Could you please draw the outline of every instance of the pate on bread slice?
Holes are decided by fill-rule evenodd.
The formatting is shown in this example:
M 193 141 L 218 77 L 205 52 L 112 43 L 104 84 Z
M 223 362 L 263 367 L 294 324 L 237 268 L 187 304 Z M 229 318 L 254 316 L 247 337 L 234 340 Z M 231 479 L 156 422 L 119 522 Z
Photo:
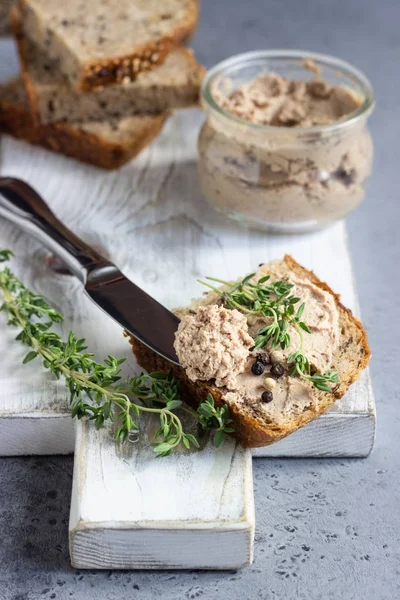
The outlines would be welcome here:
M 232 378 L 219 376 L 224 375 L 223 367 L 234 362 L 227 362 L 218 350 L 213 358 L 219 357 L 217 379 L 202 380 L 200 372 L 173 365 L 130 336 L 130 341 L 139 364 L 148 371 L 164 371 L 171 369 L 175 378 L 179 379 L 183 400 L 195 407 L 211 392 L 217 406 L 227 404 L 235 429 L 234 435 L 245 447 L 260 447 L 276 442 L 325 412 L 338 399 L 343 396 L 369 362 L 370 354 L 366 332 L 362 324 L 340 301 L 340 297 L 336 294 L 312 272 L 299 265 L 292 257 L 286 255 L 282 261 L 275 261 L 261 266 L 250 282 L 254 284 L 268 276 L 265 286 L 278 281 L 285 281 L 293 286 L 296 314 L 305 299 L 300 320 L 306 325 L 301 336 L 297 326 L 290 324 L 287 330 L 290 340 L 287 347 L 273 346 L 271 339 L 262 347 L 262 332 L 273 322 L 273 318 L 260 319 L 252 314 L 248 315 L 248 332 L 258 348 L 250 350 L 245 367 Z M 188 307 L 176 311 L 184 323 L 191 325 L 191 318 L 197 317 L 206 307 L 223 304 L 225 300 L 218 292 L 211 291 Z M 302 355 L 306 355 L 311 369 L 296 371 L 293 357 L 300 347 L 300 338 L 305 340 L 302 346 Z M 193 355 L 193 347 L 202 348 L 199 339 L 192 338 L 192 348 L 186 344 L 187 355 L 178 355 L 183 363 L 189 363 Z M 224 336 L 212 338 L 224 342 L 231 335 L 224 322 L 220 329 Z M 203 341 L 205 333 L 213 321 L 209 320 L 202 328 Z M 198 354 L 200 366 L 204 357 Z M 230 309 L 237 311 L 231 304 Z

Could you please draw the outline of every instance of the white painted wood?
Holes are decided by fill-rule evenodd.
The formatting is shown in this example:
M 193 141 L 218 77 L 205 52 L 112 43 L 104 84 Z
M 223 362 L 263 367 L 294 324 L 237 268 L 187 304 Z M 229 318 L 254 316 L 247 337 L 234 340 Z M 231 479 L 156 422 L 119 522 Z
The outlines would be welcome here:
M 312 268 L 336 290 L 342 292 L 343 302 L 357 312 L 358 308 L 344 224 L 339 223 L 324 231 L 302 236 L 271 236 L 243 229 L 219 215 L 206 205 L 195 183 L 195 138 L 200 116 L 195 110 L 175 116 L 158 140 L 134 162 L 115 173 L 107 173 L 7 138 L 2 139 L 0 173 L 24 178 L 38 189 L 61 218 L 87 241 L 102 248 L 131 278 L 169 307 L 185 304 L 191 297 L 201 295 L 202 289 L 196 278 L 209 274 L 233 278 L 250 271 L 259 263 L 289 252 L 306 266 Z M 43 452 L 67 452 L 73 450 L 73 439 L 63 387 L 50 381 L 35 362 L 23 367 L 19 364 L 25 349 L 9 343 L 13 334 L 5 326 L 4 317 L 0 315 L 0 351 L 4 357 L 0 374 L 0 434 L 8 431 L 9 425 L 2 418 L 21 420 L 10 445 L 7 435 L 0 436 L 0 455 Z M 82 296 L 80 284 L 71 278 L 51 273 L 45 263 L 46 252 L 39 245 L 5 221 L 0 221 L 0 246 L 12 248 L 18 255 L 13 267 L 29 285 L 49 297 L 66 317 L 65 332 L 71 327 L 88 338 L 90 345 L 102 355 L 111 352 L 122 355 L 130 351 L 117 328 Z M 370 451 L 375 427 L 375 419 L 371 387 L 358 382 L 347 396 L 333 406 L 332 413 L 343 415 L 343 423 L 348 422 L 348 434 L 330 445 L 329 455 L 352 455 L 355 449 L 364 456 Z M 319 455 L 327 453 L 326 426 L 331 422 L 329 413 L 296 434 L 296 449 L 288 440 L 256 453 L 264 455 L 279 454 L 284 456 L 302 453 L 302 439 L 315 434 L 320 427 L 323 435 L 307 442 L 304 451 Z M 41 430 L 34 420 L 56 414 L 60 427 L 49 432 L 46 443 L 36 437 Z M 362 438 L 365 430 L 364 443 L 354 444 L 352 429 L 357 427 Z M 61 445 L 59 431 L 64 422 L 66 431 Z M 30 419 L 22 418 L 26 414 L 35 415 Z
M 247 230 L 219 215 L 206 204 L 199 191 L 196 178 L 196 135 L 203 115 L 194 110 L 181 112 L 171 119 L 161 136 L 133 162 L 116 172 L 106 172 L 6 137 L 1 138 L 0 173 L 23 178 L 37 188 L 60 218 L 83 238 L 107 254 L 137 283 L 169 307 L 185 304 L 204 290 L 196 280 L 206 274 L 234 279 L 254 269 L 256 265 L 289 252 L 301 263 L 312 268 L 337 291 L 341 292 L 344 303 L 357 312 L 357 301 L 344 223 L 339 223 L 324 231 L 301 236 L 273 236 Z M 66 395 L 62 384 L 53 382 L 35 362 L 21 366 L 24 348 L 11 342 L 14 333 L 6 328 L 4 315 L 0 314 L 0 455 L 72 452 L 74 442 Z M 81 293 L 80 284 L 72 278 L 53 274 L 45 264 L 46 251 L 7 222 L 0 220 L 0 247 L 11 247 L 17 255 L 12 267 L 30 287 L 45 294 L 65 316 L 64 334 L 71 328 L 88 339 L 89 346 L 101 356 L 110 352 L 121 356 L 129 353 L 129 346 L 121 336 L 119 328 L 93 306 Z M 371 450 L 375 427 L 374 403 L 368 375 L 325 415 L 289 438 L 271 447 L 257 451 L 257 455 L 322 455 L 347 456 L 356 452 L 365 455 Z M 16 64 L 9 42 L 1 41 L 2 56 L 8 53 L 10 59 L 1 63 L 0 77 L 9 76 Z M 331 414 L 341 415 L 343 436 L 332 435 L 332 444 L 326 445 L 327 430 L 332 427 Z M 357 428 L 359 443 L 355 443 L 352 432 Z M 136 364 L 132 358 L 127 368 L 133 370 Z
M 251 562 L 254 531 L 254 511 L 251 454 L 231 440 L 218 451 L 209 446 L 198 452 L 183 452 L 164 459 L 156 459 L 143 438 L 136 444 L 124 446 L 114 442 L 110 430 L 97 432 L 90 423 L 78 423 L 77 428 L 76 448 L 70 523 L 70 552 L 72 565 L 77 568 L 127 569 L 196 568 L 228 569 L 241 567 Z M 143 437 L 154 433 L 154 421 L 150 421 Z
M 343 302 L 356 310 L 357 303 L 343 223 L 322 232 L 305 236 L 274 237 L 246 230 L 216 214 L 205 202 L 196 186 L 196 136 L 202 117 L 198 111 L 187 111 L 173 117 L 158 140 L 132 163 L 110 174 L 8 138 L 1 139 L 0 174 L 24 178 L 42 194 L 58 216 L 82 238 L 103 250 L 132 279 L 170 308 L 185 303 L 203 291 L 195 279 L 205 275 L 218 275 L 234 279 L 266 261 L 289 251 L 343 294 Z M 251 562 L 254 520 L 251 474 L 251 454 L 230 441 L 219 452 L 209 447 L 199 453 L 182 454 L 165 459 L 155 459 L 144 439 L 123 450 L 114 444 L 108 431 L 96 432 L 90 424 L 78 423 L 70 529 L 71 561 L 76 568 L 234 568 Z M 54 382 L 36 362 L 21 366 L 24 349 L 11 341 L 13 333 L 6 327 L 4 315 L 0 315 L 0 455 L 64 452 L 73 450 L 73 436 L 67 398 L 62 382 Z M 46 251 L 4 220 L 0 222 L 0 247 L 10 247 L 17 255 L 13 268 L 30 287 L 45 294 L 66 317 L 61 331 L 66 334 L 70 328 L 87 339 L 89 347 L 102 358 L 105 354 L 129 355 L 129 348 L 118 327 L 81 294 L 81 285 L 70 277 L 53 274 L 45 264 Z M 294 435 L 256 455 L 282 456 L 365 455 L 371 448 L 375 428 L 373 400 L 367 375 L 332 411 Z M 125 368 L 131 372 L 137 368 L 132 355 Z
M 0 414 L 0 456 L 42 455 L 69 454 L 73 451 L 74 435 L 74 424 L 69 413 L 61 414 L 53 413 L 47 414 L 43 411 L 8 415 Z

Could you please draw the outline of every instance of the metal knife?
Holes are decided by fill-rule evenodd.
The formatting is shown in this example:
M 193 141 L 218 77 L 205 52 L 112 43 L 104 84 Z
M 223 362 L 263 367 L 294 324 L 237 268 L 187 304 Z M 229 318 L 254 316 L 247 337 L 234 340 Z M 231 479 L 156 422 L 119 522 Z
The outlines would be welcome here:
M 0 216 L 9 220 L 44 244 L 48 249 L 56 254 L 68 267 L 71 272 L 83 283 L 85 292 L 95 304 L 135 337 L 157 353 L 174 363 L 179 364 L 173 345 L 174 337 L 179 321 L 177 317 L 127 278 L 116 266 L 76 236 L 59 221 L 41 197 L 26 183 L 16 178 L 0 177 Z

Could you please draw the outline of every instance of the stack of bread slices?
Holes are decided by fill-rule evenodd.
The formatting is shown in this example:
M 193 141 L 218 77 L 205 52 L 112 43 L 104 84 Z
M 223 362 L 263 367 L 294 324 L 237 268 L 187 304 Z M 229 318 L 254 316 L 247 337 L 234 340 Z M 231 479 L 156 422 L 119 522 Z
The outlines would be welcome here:
M 22 76 L 0 85 L 0 131 L 106 169 L 116 168 L 130 160 L 158 134 L 171 111 L 197 104 L 204 70 L 197 62 L 191 50 L 181 45 L 193 34 L 198 18 L 198 0 L 91 0 L 66 0 L 20 0 L 13 3 L 7 0 L 11 27 L 17 43 Z

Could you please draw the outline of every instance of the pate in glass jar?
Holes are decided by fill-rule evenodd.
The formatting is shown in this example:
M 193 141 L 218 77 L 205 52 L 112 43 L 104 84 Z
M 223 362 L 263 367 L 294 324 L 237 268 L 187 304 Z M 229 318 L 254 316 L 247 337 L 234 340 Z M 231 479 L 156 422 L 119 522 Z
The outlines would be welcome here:
M 365 76 L 344 61 L 323 55 L 296 51 L 256 51 L 237 56 L 220 63 L 207 74 L 202 87 L 202 103 L 208 117 L 200 132 L 198 143 L 199 160 L 198 165 L 200 183 L 203 193 L 214 208 L 248 226 L 275 232 L 302 232 L 321 228 L 347 215 L 361 203 L 364 197 L 366 181 L 371 171 L 373 147 L 366 123 L 374 105 L 372 86 Z

